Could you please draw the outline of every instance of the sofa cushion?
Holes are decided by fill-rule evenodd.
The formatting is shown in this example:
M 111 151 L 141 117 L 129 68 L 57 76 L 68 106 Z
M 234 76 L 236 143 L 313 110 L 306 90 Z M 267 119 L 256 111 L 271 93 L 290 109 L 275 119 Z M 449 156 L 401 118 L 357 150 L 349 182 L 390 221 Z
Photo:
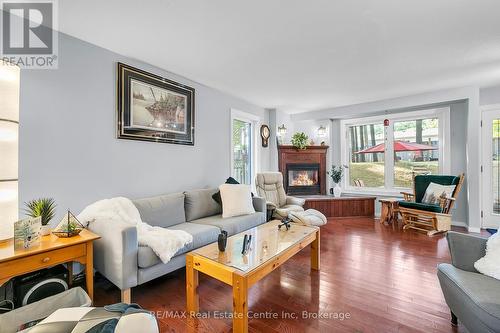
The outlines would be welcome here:
M 398 202 L 400 207 L 403 207 L 413 209 L 422 210 L 431 212 L 442 213 L 442 209 L 439 205 L 427 204 L 420 203 L 407 201 L 402 200 Z
M 222 208 L 222 214 L 223 218 L 236 217 L 234 216 L 246 215 L 255 213 L 255 209 L 253 206 L 253 202 L 251 194 L 251 189 L 250 185 L 240 184 L 223 184 L 219 186 L 221 197 L 223 203 Z
M 186 221 L 190 221 L 201 218 L 209 216 L 216 215 L 221 213 L 221 206 L 211 197 L 218 192 L 218 189 L 198 189 L 184 192 L 185 198 L 184 205 L 185 207 Z
M 422 198 L 421 203 L 426 204 L 439 204 L 441 198 L 451 198 L 454 191 L 457 185 L 443 185 L 430 182 Z
M 153 226 L 167 227 L 185 222 L 184 199 L 184 193 L 174 193 L 148 198 L 139 199 L 132 201 L 137 208 L 141 216 L 142 221 Z
M 222 206 L 222 200 L 221 195 L 219 189 L 217 192 L 212 195 L 213 200 L 215 200 L 218 204 Z M 226 179 L 225 184 L 240 184 L 239 182 L 232 177 L 230 177 Z M 253 198 L 253 194 L 252 192 L 252 196 Z
M 477 273 L 465 271 L 457 268 L 450 264 L 440 264 L 438 267 L 438 277 L 447 303 L 459 318 L 466 326 L 468 324 L 474 327 L 466 327 L 472 332 L 476 328 L 475 324 L 481 323 L 487 326 L 491 329 L 500 327 L 500 281 L 490 277 Z
M 177 230 L 182 230 L 187 232 L 193 236 L 193 242 L 187 245 L 181 249 L 175 254 L 176 256 L 217 241 L 218 235 L 220 233 L 220 229 L 214 226 L 194 223 L 182 223 L 168 227 L 168 229 Z M 145 268 L 161 263 L 161 261 L 149 246 L 139 246 L 138 251 L 138 267 Z
M 262 212 L 257 212 L 252 214 L 233 217 L 227 218 L 222 218 L 222 215 L 217 215 L 196 220 L 193 221 L 194 223 L 199 224 L 209 225 L 217 227 L 221 230 L 224 230 L 228 232 L 228 235 L 233 235 L 244 231 L 264 223 L 266 222 L 266 214 Z

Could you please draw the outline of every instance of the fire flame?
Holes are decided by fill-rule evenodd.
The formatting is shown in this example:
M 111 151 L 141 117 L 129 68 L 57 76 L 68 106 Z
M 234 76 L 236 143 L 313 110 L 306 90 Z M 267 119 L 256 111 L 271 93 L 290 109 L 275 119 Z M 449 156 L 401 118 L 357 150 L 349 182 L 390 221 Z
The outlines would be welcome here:
M 309 178 L 309 176 L 308 172 L 304 171 L 301 171 L 303 172 L 299 172 L 293 179 L 292 182 L 292 186 L 310 186 L 315 185 L 315 183 L 314 179 Z

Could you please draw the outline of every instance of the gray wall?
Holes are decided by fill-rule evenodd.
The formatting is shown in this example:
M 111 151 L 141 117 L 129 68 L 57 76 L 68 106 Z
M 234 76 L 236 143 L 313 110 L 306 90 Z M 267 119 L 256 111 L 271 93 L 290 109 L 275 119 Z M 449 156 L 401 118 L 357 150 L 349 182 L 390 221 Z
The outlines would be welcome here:
M 459 102 L 450 105 L 450 139 L 451 143 L 450 148 L 450 154 L 451 162 L 450 166 L 451 170 L 451 174 L 456 175 L 463 173 L 467 174 L 467 156 L 466 152 L 467 140 L 468 114 L 468 108 L 466 102 Z M 467 190 L 468 186 L 468 177 L 466 177 L 463 186 L 453 210 L 453 222 L 456 224 L 463 224 L 467 225 L 468 217 Z
M 480 90 L 480 105 L 500 104 L 500 86 L 492 86 L 494 87 L 482 88 Z
M 141 62 L 124 57 L 104 49 L 63 34 L 59 34 L 59 70 L 23 70 L 21 74 L 19 195 L 21 203 L 42 196 L 54 197 L 58 204 L 58 219 L 68 208 L 77 213 L 88 204 L 98 199 L 120 196 L 135 198 L 208 186 L 217 186 L 230 175 L 230 107 L 258 115 L 264 123 L 268 123 L 268 111 L 213 89 Z M 116 89 L 116 64 L 119 61 L 191 86 L 196 88 L 195 147 L 168 144 L 121 140 L 115 139 Z M 261 170 L 269 169 L 269 149 L 261 148 Z

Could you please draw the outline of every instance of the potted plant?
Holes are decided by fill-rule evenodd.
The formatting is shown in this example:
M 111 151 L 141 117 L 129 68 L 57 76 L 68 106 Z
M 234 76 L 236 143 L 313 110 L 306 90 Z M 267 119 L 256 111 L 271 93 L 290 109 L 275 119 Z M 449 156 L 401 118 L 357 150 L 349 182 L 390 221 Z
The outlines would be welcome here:
M 308 137 L 305 133 L 301 132 L 300 133 L 296 133 L 292 136 L 291 141 L 292 144 L 295 148 L 303 150 L 306 149 L 308 142 Z
M 348 167 L 344 165 L 335 166 L 337 165 L 332 165 L 331 170 L 332 171 L 327 172 L 327 173 L 335 184 L 334 188 L 329 191 L 332 193 L 332 191 L 335 197 L 340 197 L 342 192 L 342 190 L 339 184 L 342 180 L 344 169 Z
M 25 203 L 26 208 L 24 210 L 27 216 L 35 218 L 36 217 L 41 217 L 41 225 L 42 223 L 41 234 L 42 236 L 50 234 L 50 226 L 48 225 L 50 221 L 54 216 L 56 211 L 56 206 L 54 198 L 39 198 Z

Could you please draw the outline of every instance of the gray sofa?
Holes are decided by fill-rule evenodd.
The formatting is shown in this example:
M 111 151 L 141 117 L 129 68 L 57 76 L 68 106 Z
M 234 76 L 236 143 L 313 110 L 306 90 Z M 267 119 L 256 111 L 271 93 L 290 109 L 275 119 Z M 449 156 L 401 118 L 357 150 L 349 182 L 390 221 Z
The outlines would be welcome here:
M 259 197 L 253 197 L 253 204 L 256 212 L 252 214 L 228 218 L 222 218 L 220 205 L 213 200 L 212 196 L 218 189 L 201 189 L 169 194 L 148 198 L 133 201 L 139 212 L 143 221 L 151 225 L 172 229 L 184 230 L 193 236 L 193 242 L 181 249 L 167 264 L 163 264 L 149 247 L 138 245 L 136 228 L 125 223 L 106 224 L 102 223 L 92 224 L 91 230 L 102 237 L 94 243 L 94 268 L 119 288 L 122 292 L 122 301 L 129 303 L 131 295 L 130 288 L 144 283 L 185 266 L 185 253 L 216 241 L 221 230 L 226 230 L 230 236 L 249 229 L 266 222 L 266 201 Z
M 500 332 L 500 281 L 477 272 L 474 267 L 474 263 L 485 255 L 486 238 L 453 232 L 447 232 L 447 238 L 452 260 L 452 264 L 441 263 L 438 267 L 438 276 L 445 299 L 452 313 L 452 323 L 456 325 L 458 319 L 468 331 L 476 333 L 489 332 Z

